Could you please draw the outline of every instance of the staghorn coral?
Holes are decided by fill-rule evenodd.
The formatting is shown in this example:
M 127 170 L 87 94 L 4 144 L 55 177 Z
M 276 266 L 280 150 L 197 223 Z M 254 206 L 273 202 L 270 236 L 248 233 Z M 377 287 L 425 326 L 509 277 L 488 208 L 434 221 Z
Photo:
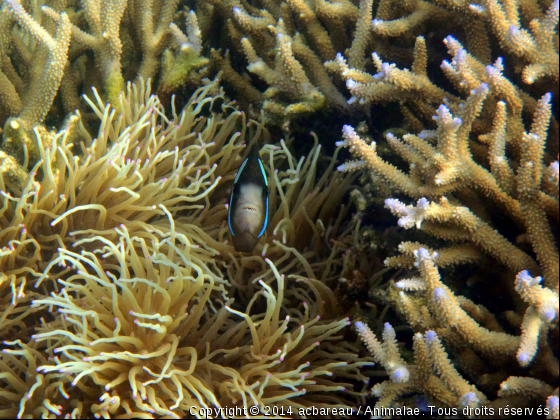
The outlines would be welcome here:
M 124 89 L 127 80 L 157 78 L 157 85 L 167 97 L 187 81 L 197 87 L 201 85 L 202 75 L 197 73 L 208 63 L 201 55 L 200 32 L 195 14 L 186 10 L 186 19 L 178 8 L 178 1 L 153 1 L 149 3 L 123 0 L 107 2 L 99 0 L 80 2 L 75 1 L 31 3 L 18 0 L 3 0 L 1 4 L 2 17 L 0 21 L 0 120 L 3 124 L 8 117 L 15 117 L 26 137 L 31 137 L 33 126 L 44 121 L 50 110 L 53 118 L 78 109 L 86 109 L 84 102 L 80 100 L 81 92 L 89 92 L 88 87 L 96 87 L 106 99 L 118 107 L 118 94 Z M 61 99 L 53 106 L 56 97 Z M 133 42 L 136 37 L 141 43 Z
M 435 119 L 439 127 L 434 135 L 437 142 L 434 146 L 417 135 L 407 134 L 400 140 L 391 134 L 387 136 L 389 143 L 411 166 L 408 174 L 386 162 L 376 153 L 375 142 L 368 144 L 349 126 L 344 127 L 342 144 L 363 160 L 342 165 L 339 170 L 354 170 L 363 166 L 377 174 L 399 191 L 415 198 L 421 196 L 440 197 L 438 202 L 420 198 L 416 205 L 406 205 L 397 199 L 386 199 L 386 207 L 399 218 L 399 226 L 408 229 L 414 227 L 443 240 L 471 244 L 460 250 L 445 247 L 437 252 L 429 251 L 420 243 L 403 242 L 399 248 L 403 255 L 387 259 L 386 264 L 391 267 L 419 268 L 420 277 L 398 282 L 390 299 L 417 332 L 427 328 L 437 328 L 438 334 L 447 342 L 461 343 L 473 350 L 478 358 L 502 367 L 515 356 L 521 367 L 533 366 L 538 371 L 549 371 L 551 380 L 558 376 L 558 363 L 547 343 L 548 329 L 558 330 L 558 253 L 551 226 L 557 218 L 557 197 L 548 195 L 540 188 L 544 164 L 542 160 L 550 110 L 550 94 L 539 100 L 530 132 L 524 132 L 521 139 L 517 138 L 521 151 L 516 175 L 507 162 L 512 160 L 502 153 L 502 169 L 506 169 L 511 176 L 512 189 L 503 188 L 497 171 L 488 170 L 473 161 L 468 147 L 460 137 L 469 135 L 462 129 L 476 118 L 482 105 L 480 95 L 487 87 L 471 92 L 458 118 L 453 116 L 445 106 L 441 106 Z M 437 269 L 440 252 L 444 256 L 440 266 L 462 264 L 489 256 L 505 267 L 510 277 L 517 273 L 516 290 L 528 304 L 521 328 L 521 338 L 502 332 L 493 319 L 491 326 L 473 314 L 466 301 L 460 300 L 450 288 L 443 283 Z M 536 258 L 512 243 L 489 222 L 474 213 L 454 196 L 473 186 L 481 196 L 494 201 L 527 236 Z M 432 394 L 421 388 L 416 388 L 416 392 L 424 392 L 445 405 L 458 405 L 437 394 Z M 525 389 L 514 395 L 526 404 L 535 397 Z M 507 371 L 501 371 L 493 381 L 503 378 L 502 389 L 509 380 Z M 490 144 L 501 141 L 494 130 L 486 137 Z M 541 278 L 532 278 L 526 269 L 534 275 L 543 273 L 546 287 L 540 286 Z M 456 375 L 455 382 L 446 383 L 451 392 L 461 376 Z M 391 402 L 404 393 L 391 390 Z M 513 393 L 497 393 L 503 399 L 513 398 Z M 382 406 L 389 396 L 378 393 Z M 410 387 L 420 387 L 414 381 L 419 379 L 412 377 Z M 488 161 L 496 161 L 498 156 L 490 155 Z M 536 359 L 538 347 L 542 356 Z M 375 350 L 376 357 L 381 358 L 379 351 Z M 490 147 L 489 154 L 497 149 Z M 505 114 L 495 117 L 505 119 Z M 427 304 L 428 313 L 422 306 Z M 553 204 L 547 207 L 547 200 Z
M 440 106 L 436 120 L 438 124 L 438 143 L 436 147 L 422 141 L 421 137 L 410 134 L 404 136 L 401 141 L 391 134 L 386 137 L 395 150 L 411 162 L 411 173 L 407 174 L 382 160 L 375 151 L 375 142 L 368 146 L 349 125 L 344 128 L 344 144 L 363 160 L 359 165 L 355 163 L 342 166 L 340 170 L 355 169 L 361 166 L 369 167 L 401 191 L 413 197 L 428 196 L 441 197 L 440 203 L 431 202 L 424 197 L 419 200 L 416 207 L 403 205 L 399 200 L 387 199 L 386 206 L 395 214 L 400 216 L 399 225 L 407 229 L 415 226 L 423 229 L 438 237 L 471 242 L 517 272 L 525 268 L 536 270 L 537 266 L 531 257 L 512 245 L 494 229 L 467 209 L 451 202 L 443 196 L 468 188 L 475 188 L 488 198 L 500 204 L 515 221 L 531 235 L 537 257 L 548 279 L 548 286 L 557 289 L 558 258 L 553 239 L 544 226 L 539 230 L 539 234 L 531 233 L 539 224 L 545 223 L 547 211 L 554 218 L 556 198 L 541 191 L 535 191 L 535 177 L 538 181 L 542 175 L 527 175 L 520 170 L 516 178 L 508 180 L 517 184 L 517 191 L 505 191 L 492 173 L 474 161 L 466 143 L 468 134 L 463 127 L 468 127 L 480 110 L 486 87 L 482 85 L 481 89 L 473 92 L 458 118 L 454 118 L 445 106 Z M 532 161 L 543 153 L 544 142 L 540 142 L 540 151 L 530 149 L 535 139 L 546 135 L 547 120 L 550 116 L 549 96 L 544 96 L 535 115 L 532 131 L 524 134 L 518 142 L 526 148 L 526 154 L 520 158 L 520 163 Z M 520 212 L 527 195 L 536 199 L 529 198 L 533 211 Z M 501 168 L 507 170 L 513 178 L 512 169 L 504 163 Z M 494 154 L 489 157 L 491 161 L 500 158 Z M 530 195 L 525 192 L 530 187 L 534 192 Z M 542 222 L 535 220 L 535 214 L 539 215 Z M 500 137 L 489 140 L 495 142 L 500 141 Z M 452 233 L 448 230 L 448 226 L 456 230 Z M 536 166 L 542 166 L 538 159 Z
M 382 155 L 377 142 L 366 139 L 351 126 L 344 126 L 341 144 L 360 160 L 347 162 L 338 168 L 342 171 L 366 170 L 371 172 L 371 181 L 389 186 L 393 198 L 386 197 L 385 207 L 398 217 L 398 225 L 406 230 L 414 228 L 425 233 L 423 241 L 403 241 L 399 247 L 400 254 L 385 260 L 388 267 L 420 270 L 420 274 L 400 281 L 390 287 L 385 296 L 417 334 L 429 329 L 436 331 L 461 370 L 444 380 L 443 389 L 436 391 L 424 387 L 425 380 L 412 375 L 403 387 L 395 380 L 374 386 L 373 393 L 380 399 L 376 406 L 397 404 L 412 392 L 421 393 L 438 403 L 458 408 L 470 404 L 495 409 L 510 404 L 529 406 L 544 402 L 558 377 L 558 359 L 553 348 L 558 329 L 558 247 L 554 232 L 558 225 L 558 195 L 552 185 L 554 166 L 546 149 L 557 150 L 557 124 L 552 114 L 552 94 L 546 93 L 536 101 L 506 78 L 502 59 L 485 66 L 453 37 L 449 36 L 444 40 L 454 60 L 442 63 L 442 70 L 460 92 L 468 93 L 466 99 L 450 95 L 427 77 L 425 38 L 416 38 L 412 70 L 402 70 L 373 54 L 378 72 L 375 76 L 350 67 L 341 54 L 335 61 L 356 101 L 363 105 L 397 99 L 419 114 L 408 120 L 415 133 L 397 136 L 388 131 L 384 137 L 399 161 Z M 443 277 L 441 268 L 468 264 L 487 265 L 489 260 L 503 268 L 501 273 L 474 271 L 471 278 L 481 287 L 482 282 L 505 286 L 501 293 L 510 297 L 510 308 L 524 315 L 513 328 L 504 327 L 498 322 L 490 300 L 472 292 L 474 283 L 462 285 L 448 273 Z M 532 21 L 533 33 L 550 41 L 556 36 L 558 3 L 552 2 L 545 17 Z M 386 36 L 405 22 L 414 27 L 428 18 L 419 9 L 405 19 L 374 21 L 374 31 L 385 31 Z M 467 377 L 480 390 L 476 401 L 456 392 Z M 529 52 L 518 50 L 520 59 L 527 61 L 521 80 L 528 82 L 533 63 Z M 427 129 L 423 121 L 430 107 L 438 103 L 433 119 L 436 129 Z M 407 368 L 415 370 L 424 363 L 415 337 L 415 364 Z M 367 345 L 379 361 L 385 360 L 379 346 Z M 533 122 L 528 126 L 522 115 L 530 110 Z M 517 13 L 517 5 L 507 1 L 509 14 Z M 458 289 L 471 294 L 475 302 L 459 294 Z M 497 214 L 508 219 L 508 226 L 498 222 Z M 383 362 L 389 375 L 396 367 Z M 416 204 L 406 204 L 402 197 L 414 199 Z M 367 343 L 377 343 L 369 331 Z M 543 394 L 537 395 L 531 390 L 540 386 Z M 554 76 L 554 72 L 543 68 L 538 71 Z M 510 363 L 516 358 L 519 368 L 511 368 Z M 357 326 L 364 338 L 364 325 Z M 515 37 L 517 33 L 514 27 L 509 33 Z M 512 243 L 512 235 L 518 235 L 518 240 Z M 555 52 L 548 51 L 553 61 Z
M 57 235 L 63 229 L 88 231 L 82 235 L 117 239 L 121 221 L 134 237 L 169 234 L 169 220 L 160 208 L 127 209 L 106 198 L 127 197 L 124 189 L 91 199 L 110 212 L 102 231 L 97 231 L 98 214 L 84 198 L 77 213 L 54 193 L 38 203 L 58 206 L 51 216 L 33 204 L 35 188 L 44 180 L 46 149 L 55 168 L 64 167 L 58 159 L 73 152 L 82 159 L 95 136 L 86 134 L 99 119 L 78 95 L 95 85 L 103 101 L 90 94 L 89 100 L 103 114 L 107 98 L 121 113 L 118 93 L 126 80 L 151 75 L 170 121 L 172 115 L 170 96 L 181 84 L 198 85 L 206 75 L 214 75 L 240 104 L 289 130 L 318 123 L 327 131 L 339 121 L 324 116 L 332 108 L 364 139 L 375 138 L 374 171 L 365 174 L 366 188 L 352 193 L 360 209 L 348 225 L 347 208 L 337 214 L 339 198 L 349 190 L 352 178 L 331 174 L 333 162 L 321 162 L 317 146 L 300 164 L 292 148 L 306 142 L 302 135 L 277 147 L 265 146 L 278 205 L 270 231 L 256 252 L 271 259 L 280 273 L 293 274 L 292 279 L 322 297 L 314 302 L 337 321 L 347 315 L 337 303 L 354 300 L 335 284 L 354 280 L 365 289 L 378 283 L 371 269 L 401 239 L 400 254 L 387 259 L 390 266 L 407 269 L 404 280 L 369 294 L 396 309 L 403 321 L 425 337 L 427 329 L 435 332 L 455 366 L 453 376 L 425 368 L 428 386 L 418 386 L 418 376 L 410 375 L 410 391 L 385 400 L 397 406 L 418 393 L 448 405 L 462 404 L 461 382 L 470 381 L 488 399 L 479 407 L 530 406 L 546 403 L 553 418 L 558 410 L 557 391 L 549 389 L 557 380 L 558 175 L 557 87 L 558 83 L 558 1 L 430 1 L 358 0 L 245 1 L 227 0 L 168 2 L 152 1 L 144 7 L 138 2 L 110 2 L 120 10 L 110 10 L 112 22 L 95 13 L 104 2 L 33 2 L 4 0 L 0 28 L 0 121 L 19 114 L 28 102 L 36 118 L 10 119 L 4 129 L 0 162 L 3 181 L 0 265 L 0 320 L 8 326 L 3 339 L 20 330 L 28 339 L 46 308 L 30 307 L 31 300 L 40 298 L 28 286 L 58 254 L 59 242 L 68 250 L 79 236 Z M 243 311 L 254 294 L 261 292 L 260 273 L 267 273 L 269 286 L 275 283 L 267 264 L 259 255 L 241 256 L 230 253 L 221 203 L 242 148 L 236 141 L 222 155 L 210 146 L 200 158 L 218 165 L 203 183 L 219 179 L 197 209 L 165 204 L 172 214 L 177 233 L 199 240 L 191 251 L 212 262 L 207 268 L 231 281 L 230 293 L 239 304 L 234 310 Z M 45 71 L 48 41 L 64 23 L 66 15 L 71 23 L 70 44 L 63 77 Z M 223 135 L 255 140 L 266 131 L 237 114 L 229 119 Z M 407 232 L 378 232 L 385 218 L 376 203 L 382 196 Z M 132 162 L 123 183 L 132 191 L 150 195 L 153 185 L 136 182 L 134 173 L 141 170 Z M 353 311 L 373 320 L 379 302 L 362 304 L 368 297 L 363 293 Z M 53 90 L 28 97 L 27 88 L 46 75 Z M 39 126 L 30 127 L 43 119 L 68 131 L 67 137 Z M 29 40 L 29 28 L 44 27 L 39 45 Z M 38 414 L 58 412 L 55 406 L 37 400 Z M 82 129 L 75 118 L 64 119 L 64 111 L 80 109 Z M 159 139 L 158 125 L 167 126 L 156 117 L 146 121 Z M 366 263 L 355 260 L 373 248 L 379 251 Z M 409 341 L 402 357 L 410 366 L 409 350 L 421 351 Z M 217 115 L 203 136 L 211 144 Z M 37 293 L 51 292 L 55 284 L 43 281 Z M 386 142 L 377 134 L 396 124 Z M 81 242 L 78 248 L 93 252 L 93 242 Z M 119 403 L 105 395 L 102 403 L 109 408 Z M 422 267 L 417 255 L 423 256 L 424 274 L 407 271 Z M 12 358 L 7 369 L 25 369 Z M 84 182 L 95 180 L 94 173 L 84 171 Z M 37 174 L 30 178 L 26 170 L 37 164 Z M 406 327 L 392 321 L 398 336 Z M 368 226 L 369 237 L 360 229 L 362 218 Z M 452 58 L 442 62 L 444 44 Z M 356 169 L 364 164 L 354 162 L 342 168 Z M 212 167 L 200 164 L 201 176 Z M 387 306 L 380 316 L 394 316 Z M 332 139 L 319 133 L 324 146 Z M 156 115 L 165 114 L 158 100 Z M 116 135 L 109 143 L 125 142 Z M 126 158 L 136 158 L 130 146 Z M 169 161 L 161 169 L 169 175 Z M 215 112 L 220 100 L 209 108 Z M 64 215 L 54 227 L 49 224 Z
M 153 77 L 166 105 L 170 94 L 179 90 L 182 84 L 199 85 L 208 71 L 205 67 L 210 57 L 210 69 L 229 85 L 239 95 L 248 95 L 252 102 L 262 106 L 271 121 L 287 124 L 298 116 L 333 107 L 338 110 L 348 110 L 341 82 L 331 80 L 323 63 L 334 58 L 336 49 L 351 47 L 351 55 L 358 57 L 368 44 L 360 34 L 367 33 L 365 15 L 372 5 L 366 1 L 362 7 L 362 19 L 358 20 L 359 9 L 349 1 L 311 4 L 305 1 L 268 2 L 269 12 L 236 1 L 186 2 L 196 9 L 196 14 L 177 1 L 163 2 L 116 1 L 109 4 L 96 0 L 80 3 L 47 1 L 41 6 L 15 0 L 6 0 L 1 3 L 6 16 L 0 23 L 3 36 L 0 93 L 4 99 L 0 117 L 4 120 L 9 116 L 20 116 L 19 124 L 30 129 L 35 123 L 43 121 L 57 93 L 61 101 L 52 110 L 53 118 L 62 106 L 66 112 L 85 107 L 78 95 L 94 85 L 110 103 L 116 104 L 119 93 L 128 79 Z M 56 24 L 65 28 L 64 54 L 58 54 L 57 71 L 39 63 L 35 66 L 57 82 L 50 84 L 48 94 L 37 95 L 34 100 L 41 103 L 41 114 L 31 120 L 21 109 L 27 98 L 23 91 L 29 76 L 19 69 L 19 49 L 30 62 L 31 56 L 25 46 L 26 38 L 16 25 L 34 28 L 33 36 L 41 43 L 48 43 Z M 246 80 L 250 72 L 260 78 L 269 86 L 265 93 L 256 89 Z M 351 42 L 344 27 L 356 27 L 356 39 Z M 223 45 L 214 45 L 214 38 L 224 39 Z M 218 26 L 224 26 L 223 34 L 215 33 Z M 247 63 L 239 69 L 238 60 Z M 233 64 L 230 59 L 230 52 L 235 55 Z M 261 51 L 271 50 L 265 57 Z M 228 39 L 238 41 L 230 45 Z
M 57 14 L 58 22 L 55 29 L 49 24 L 45 29 L 29 14 L 17 0 L 2 1 L 0 27 L 0 31 L 2 40 L 0 44 L 1 69 L 0 76 L 1 83 L 0 92 L 2 108 L 10 115 L 18 115 L 20 119 L 29 129 L 37 123 L 42 122 L 51 106 L 62 80 L 67 60 L 71 34 L 70 21 L 68 15 L 64 12 Z M 17 44 L 18 51 L 30 70 L 25 81 L 17 72 L 9 57 L 10 48 L 11 28 L 16 22 L 21 28 L 22 38 L 29 37 L 26 43 L 22 42 Z M 49 29 L 54 29 L 54 35 L 49 34 Z M 40 62 L 35 63 L 38 57 Z
M 545 382 L 534 378 L 510 376 L 502 382 L 496 400 L 490 402 L 483 393 L 463 377 L 449 360 L 437 334 L 431 330 L 424 334 L 417 332 L 414 337 L 414 363 L 405 363 L 399 353 L 392 326 L 386 322 L 383 334 L 383 346 L 379 343 L 374 333 L 363 322 L 356 322 L 356 328 L 375 359 L 381 363 L 391 378 L 372 387 L 372 395 L 378 398 L 375 409 L 393 406 L 400 400 L 414 393 L 421 393 L 439 405 L 452 408 L 454 414 L 499 416 L 506 413 L 501 411 L 506 404 L 530 406 L 531 401 L 543 402 L 555 389 Z M 481 319 L 480 312 L 476 318 L 472 303 L 464 299 L 457 299 L 441 281 L 435 262 L 438 256 L 421 247 L 415 254 L 421 278 L 414 280 L 402 280 L 397 283 L 397 287 L 406 291 L 421 291 L 432 298 L 426 298 L 430 314 L 422 313 L 421 308 L 415 305 L 418 298 L 409 296 L 401 290 L 398 305 L 411 324 L 420 329 L 437 326 L 438 330 L 450 340 L 466 340 L 478 354 L 499 358 L 514 354 L 521 340 L 496 330 L 495 320 L 489 313 L 485 323 L 491 330 L 480 326 L 474 318 Z M 482 362 L 475 354 L 466 354 L 464 348 L 459 356 L 466 358 L 458 365 L 468 371 Z M 523 367 L 533 356 L 522 356 L 526 351 L 523 342 L 529 334 L 524 329 L 517 358 Z M 557 375 L 557 362 L 550 354 L 539 361 L 546 364 L 545 369 L 553 369 Z M 542 300 L 553 307 L 549 314 L 555 315 L 559 312 L 554 306 L 559 300 L 553 296 Z M 471 378 L 475 382 L 479 381 L 483 388 L 488 385 L 482 378 Z M 526 313 L 526 318 L 532 310 L 531 306 Z
M 396 383 L 405 383 L 409 381 L 410 373 L 399 353 L 396 340 L 395 331 L 389 323 L 385 323 L 383 335 L 383 345 L 379 342 L 368 326 L 358 320 L 355 324 L 357 331 L 376 361 L 382 365 L 389 374 L 392 381 Z
M 357 322 L 356 327 L 362 339 L 374 357 L 379 360 L 388 371 L 392 372 L 389 380 L 375 385 L 371 393 L 379 399 L 373 410 L 382 410 L 393 405 L 402 396 L 415 392 L 420 392 L 430 397 L 447 407 L 461 409 L 461 414 L 472 415 L 468 410 L 477 408 L 479 404 L 487 402 L 485 396 L 473 386 L 463 379 L 450 361 L 436 333 L 430 330 L 424 334 L 416 333 L 414 337 L 414 364 L 405 364 L 400 355 L 395 338 L 395 332 L 390 324 L 386 322 L 383 334 L 383 347 L 378 341 L 374 333 L 363 323 Z M 458 410 L 453 414 L 459 414 Z
M 427 75 L 429 60 L 425 37 L 435 39 L 443 31 L 451 31 L 466 39 L 467 56 L 462 45 L 450 47 L 459 53 L 460 66 L 467 78 L 452 78 L 461 90 L 473 88 L 472 82 L 496 52 L 493 44 L 499 44 L 511 60 L 523 83 L 540 86 L 543 79 L 558 81 L 558 45 L 555 41 L 558 12 L 558 2 L 543 0 L 529 4 L 508 0 L 505 5 L 495 1 L 475 3 L 448 1 L 409 1 L 405 3 L 386 0 L 375 6 L 371 0 L 338 0 L 258 1 L 253 4 L 233 0 L 150 2 L 118 1 L 101 8 L 102 0 L 91 0 L 78 5 L 71 1 L 60 3 L 48 1 L 41 8 L 14 0 L 3 0 L 6 18 L 2 22 L 4 60 L 0 85 L 0 95 L 6 98 L 4 116 L 17 115 L 25 98 L 22 94 L 27 75 L 21 74 L 17 49 L 29 59 L 30 55 L 24 48 L 25 37 L 14 31 L 14 17 L 21 21 L 27 15 L 27 26 L 44 27 L 39 39 L 45 43 L 54 31 L 54 24 L 61 25 L 65 15 L 72 30 L 68 59 L 58 60 L 64 67 L 48 96 L 39 95 L 46 113 L 60 85 L 60 97 L 66 112 L 82 106 L 78 94 L 92 84 L 113 103 L 125 81 L 138 77 L 154 79 L 166 105 L 170 94 L 177 91 L 181 83 L 200 85 L 202 78 L 210 72 L 218 75 L 245 106 L 249 102 L 265 110 L 268 120 L 288 128 L 290 122 L 300 116 L 331 109 L 349 114 L 369 110 L 351 100 L 347 102 L 348 93 L 363 101 L 387 102 L 400 101 L 404 115 L 411 121 L 429 117 L 443 98 L 458 103 L 457 93 L 437 86 Z M 414 54 L 414 62 L 411 71 L 395 68 L 380 58 L 409 62 Z M 416 35 L 421 35 L 413 55 L 411 41 Z M 453 64 L 446 63 L 444 71 L 453 72 Z M 361 92 L 363 83 L 368 84 L 368 94 Z M 92 51 L 95 67 L 89 65 L 93 59 L 85 51 Z M 378 72 L 375 80 L 371 78 L 376 67 Z M 373 48 L 375 53 L 371 60 L 368 55 Z

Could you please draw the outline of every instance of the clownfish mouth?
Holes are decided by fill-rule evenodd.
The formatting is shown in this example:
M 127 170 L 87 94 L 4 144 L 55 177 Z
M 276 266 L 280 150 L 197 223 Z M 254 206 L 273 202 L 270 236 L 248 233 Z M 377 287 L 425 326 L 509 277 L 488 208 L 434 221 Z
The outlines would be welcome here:
M 239 198 L 237 204 L 238 208 L 233 210 L 234 214 L 233 219 L 239 233 L 249 231 L 252 235 L 256 235 L 262 228 L 265 203 L 262 200 L 262 188 L 259 184 L 248 183 L 240 186 Z
M 257 203 L 243 203 L 234 213 L 234 221 L 240 232 L 248 231 L 254 235 L 262 228 L 262 208 Z

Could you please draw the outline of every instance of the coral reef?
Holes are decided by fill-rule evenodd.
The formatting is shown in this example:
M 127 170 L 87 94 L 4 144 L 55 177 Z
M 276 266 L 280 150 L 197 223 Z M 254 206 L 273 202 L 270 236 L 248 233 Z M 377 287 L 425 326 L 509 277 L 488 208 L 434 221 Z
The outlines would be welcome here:
M 398 226 L 406 230 L 415 228 L 424 233 L 399 244 L 400 254 L 386 259 L 386 266 L 411 270 L 412 277 L 391 284 L 384 297 L 414 330 L 414 363 L 404 364 L 394 344 L 380 346 L 374 333 L 361 323 L 355 325 L 374 356 L 385 368 L 391 379 L 373 387 L 372 394 L 379 398 L 376 407 L 394 406 L 412 393 L 420 393 L 439 406 L 460 408 L 479 408 L 478 414 L 500 415 L 499 407 L 511 406 L 536 407 L 553 394 L 559 373 L 557 354 L 558 324 L 558 196 L 554 172 L 557 166 L 558 126 L 552 110 L 553 93 L 544 93 L 536 100 L 504 76 L 507 70 L 502 57 L 487 65 L 479 52 L 470 53 L 455 37 L 447 36 L 444 41 L 454 60 L 442 62 L 441 69 L 454 86 L 459 97 L 439 87 L 426 71 L 427 54 L 425 37 L 416 37 L 411 71 L 383 61 L 375 51 L 371 57 L 378 73 L 370 74 L 348 64 L 341 54 L 334 60 L 352 95 L 350 101 L 362 104 L 399 100 L 412 133 L 397 129 L 398 136 L 387 130 L 385 138 L 393 154 L 383 155 L 363 127 L 343 126 L 341 146 L 347 147 L 358 160 L 340 165 L 339 171 L 370 170 L 369 181 L 377 191 L 390 191 L 384 206 L 398 218 Z M 558 2 L 549 3 L 546 14 L 532 16 L 531 31 L 520 29 L 520 13 L 516 2 L 489 2 L 468 6 L 470 11 L 489 19 L 502 47 L 522 63 L 520 83 L 535 84 L 539 78 L 549 78 L 557 87 L 557 47 Z M 439 12 L 426 13 L 428 5 L 418 2 L 409 17 L 373 20 L 373 31 L 396 37 L 405 22 L 409 31 Z M 487 268 L 472 271 L 466 284 L 451 274 L 465 263 Z M 537 43 L 547 54 L 546 60 L 535 62 Z M 456 367 L 451 366 L 441 344 L 453 358 Z M 432 107 L 434 128 L 426 119 Z M 493 297 L 502 299 L 497 311 Z M 510 326 L 498 321 L 508 316 Z M 488 290 L 488 298 L 475 289 Z M 532 122 L 526 123 L 530 111 Z M 408 205 L 406 199 L 417 201 Z
M 188 408 L 275 406 L 290 417 L 305 417 L 299 409 L 312 406 L 374 409 L 436 406 L 449 415 L 508 417 L 510 408 L 540 411 L 550 418 L 558 418 L 559 257 L 558 0 L 172 0 L 39 0 L 0 0 L 0 340 L 0 417 L 133 417 L 195 416 Z M 270 180 L 270 226 L 252 254 L 237 253 L 229 242 L 225 205 L 235 174 L 249 147 L 258 147 Z
M 18 124 L 29 133 L 35 124 L 43 122 L 50 111 L 53 120 L 77 109 L 87 110 L 87 104 L 80 99 L 82 93 L 91 93 L 91 87 L 96 87 L 110 103 L 117 105 L 119 93 L 124 89 L 127 80 L 154 78 L 161 93 L 168 96 L 184 83 L 201 84 L 202 75 L 198 73 L 207 63 L 207 59 L 201 56 L 201 41 L 197 18 L 191 11 L 178 12 L 179 1 L 153 1 L 149 3 L 123 0 L 108 2 L 97 0 L 80 3 L 69 1 L 40 3 L 15 0 L 6 0 L 1 2 L 0 43 L 0 118 L 3 126 L 7 117 L 17 117 Z M 59 99 L 55 106 L 55 96 Z

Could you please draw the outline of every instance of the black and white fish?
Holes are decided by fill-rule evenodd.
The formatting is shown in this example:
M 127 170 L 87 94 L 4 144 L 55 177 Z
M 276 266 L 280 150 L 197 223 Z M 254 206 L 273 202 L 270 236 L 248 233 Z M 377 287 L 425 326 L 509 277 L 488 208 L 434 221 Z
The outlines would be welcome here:
M 235 178 L 229 202 L 228 224 L 235 249 L 240 252 L 252 252 L 265 231 L 268 223 L 269 215 L 269 188 L 266 173 L 257 148 L 253 147 L 246 159 L 242 163 Z

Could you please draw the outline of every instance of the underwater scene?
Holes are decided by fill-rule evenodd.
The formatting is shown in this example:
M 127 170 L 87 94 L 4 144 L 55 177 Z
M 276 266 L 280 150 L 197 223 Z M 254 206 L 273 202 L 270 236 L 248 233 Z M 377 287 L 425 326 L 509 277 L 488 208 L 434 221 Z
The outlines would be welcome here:
M 559 418 L 559 0 L 0 0 L 0 418 L 520 418 Z

